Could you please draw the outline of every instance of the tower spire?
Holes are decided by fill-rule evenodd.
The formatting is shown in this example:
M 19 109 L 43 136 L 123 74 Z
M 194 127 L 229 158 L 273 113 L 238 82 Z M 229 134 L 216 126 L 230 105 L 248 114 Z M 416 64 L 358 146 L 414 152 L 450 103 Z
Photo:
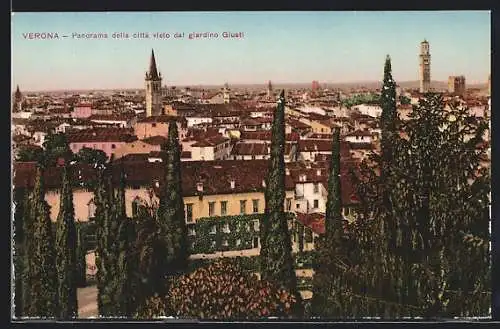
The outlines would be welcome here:
M 157 70 L 155 58 L 154 54 L 154 50 L 152 49 L 150 61 L 149 71 L 149 75 L 150 79 L 159 79 L 158 71 Z

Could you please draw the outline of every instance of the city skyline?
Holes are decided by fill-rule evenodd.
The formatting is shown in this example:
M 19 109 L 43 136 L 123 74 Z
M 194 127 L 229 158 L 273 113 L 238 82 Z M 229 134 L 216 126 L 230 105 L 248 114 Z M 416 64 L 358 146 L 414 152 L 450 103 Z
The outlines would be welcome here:
M 426 39 L 430 43 L 432 81 L 447 81 L 449 76 L 464 75 L 468 84 L 486 83 L 490 70 L 490 11 L 464 11 L 459 12 L 278 12 L 140 13 L 15 13 L 12 17 L 12 89 L 18 85 L 25 91 L 76 89 L 144 89 L 144 75 L 148 68 L 150 51 L 154 48 L 158 69 L 162 73 L 164 85 L 266 84 L 269 79 L 275 84 L 298 83 L 310 83 L 314 80 L 324 83 L 346 83 L 382 80 L 383 62 L 388 53 L 391 57 L 395 81 L 418 81 L 418 59 L 420 42 Z M 112 39 L 113 32 L 124 33 L 149 33 L 150 39 Z M 187 38 L 191 32 L 217 32 L 220 38 L 204 40 Z M 73 39 L 72 33 L 107 33 L 107 39 Z M 28 33 L 58 33 L 58 39 L 29 39 Z M 222 39 L 223 31 L 234 33 L 243 32 L 244 38 Z M 172 36 L 169 40 L 151 38 L 153 32 L 168 32 Z M 185 32 L 184 39 L 173 39 L 174 32 Z

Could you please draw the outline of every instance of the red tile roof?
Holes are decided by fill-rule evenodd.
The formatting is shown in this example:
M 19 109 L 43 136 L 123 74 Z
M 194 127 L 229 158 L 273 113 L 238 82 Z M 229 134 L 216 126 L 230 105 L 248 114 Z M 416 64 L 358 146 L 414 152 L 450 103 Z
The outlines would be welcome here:
M 237 143 L 233 148 L 231 154 L 234 155 L 268 155 L 268 144 L 266 143 Z
M 230 139 L 220 135 L 218 136 L 214 136 L 208 137 L 197 142 L 191 145 L 191 147 L 213 147 L 224 143 L 230 140 Z
M 303 139 L 298 141 L 298 152 L 331 152 L 333 147 L 333 140 Z M 349 146 L 346 142 L 340 141 L 340 147 L 341 155 L 347 154 L 349 150 Z
M 313 213 L 307 214 L 301 213 L 297 213 L 297 220 L 299 221 L 306 226 L 312 229 L 313 232 L 319 235 L 321 235 L 325 233 L 325 222 L 326 218 L 325 214 L 321 213 Z M 348 224 L 346 220 L 343 220 L 344 231 L 346 229 Z
M 179 120 L 179 117 L 166 115 L 161 115 L 159 116 L 155 116 L 145 117 L 139 120 L 138 119 L 138 123 L 155 123 L 162 122 L 167 123 L 171 121 Z
M 310 125 L 308 125 L 305 123 L 298 120 L 292 119 L 287 119 L 286 122 L 286 124 L 290 125 L 292 128 L 297 129 L 307 129 L 311 128 Z
M 159 136 L 152 136 L 141 140 L 145 143 L 152 145 L 162 145 L 166 143 L 167 141 L 167 137 L 161 136 L 157 135 Z
M 344 137 L 356 136 L 367 137 L 371 137 L 372 135 L 373 134 L 369 131 L 365 130 L 358 130 L 353 132 L 352 132 L 345 135 Z
M 81 130 L 76 132 L 74 131 L 66 134 L 68 142 L 71 143 L 99 142 L 131 142 L 138 139 L 133 133 L 133 130 L 125 128 L 105 128 L 101 129 L 95 128 L 97 129 L 91 129 Z
M 183 196 L 192 196 L 200 194 L 197 190 L 197 183 L 203 182 L 203 195 L 242 193 L 263 191 L 262 182 L 266 175 L 269 167 L 269 160 L 261 160 L 243 161 L 237 160 L 225 160 L 221 161 L 193 161 L 181 162 Z M 115 184 L 119 184 L 120 174 L 120 168 L 119 163 L 123 162 L 128 186 L 153 186 L 155 181 L 162 184 L 164 177 L 164 164 L 159 162 L 153 163 L 147 161 L 148 154 L 137 156 L 129 155 L 116 161 L 117 165 L 113 169 L 113 180 Z M 22 163 L 16 162 L 14 166 L 15 175 L 14 180 L 15 186 L 26 187 L 33 187 L 36 174 L 36 163 Z M 50 167 L 45 173 L 45 184 L 47 189 L 60 189 L 62 174 L 61 168 Z M 96 175 L 95 169 L 88 165 L 78 164 L 73 171 L 74 180 L 78 180 L 78 175 L 82 176 L 81 181 L 87 181 L 95 179 Z M 295 187 L 293 180 L 289 176 L 284 180 L 287 191 L 293 191 Z M 230 180 L 235 180 L 235 189 L 231 188 Z M 139 158 L 142 160 L 128 160 L 126 159 Z
M 261 131 L 241 131 L 240 138 L 242 140 L 256 140 L 271 141 L 272 137 L 272 131 L 268 130 L 263 130 Z M 285 136 L 285 140 L 288 141 L 297 141 L 301 138 L 300 137 L 298 133 L 292 132 L 294 133 L 286 134 Z
M 133 114 L 113 114 L 109 115 L 99 114 L 94 114 L 87 118 L 87 119 L 93 121 L 91 120 L 102 121 L 126 121 L 130 120 L 136 116 Z

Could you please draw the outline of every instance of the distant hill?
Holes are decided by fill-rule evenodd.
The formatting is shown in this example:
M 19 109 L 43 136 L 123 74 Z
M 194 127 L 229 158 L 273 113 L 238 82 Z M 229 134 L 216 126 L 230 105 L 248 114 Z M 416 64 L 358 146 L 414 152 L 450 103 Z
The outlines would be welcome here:
M 318 81 L 322 88 L 348 90 L 352 89 L 363 88 L 374 90 L 380 88 L 382 83 L 381 81 L 368 81 L 337 83 L 331 83 Z M 48 93 L 63 93 L 72 94 L 91 93 L 89 92 L 98 93 L 102 92 L 107 93 L 111 93 L 121 91 L 142 91 L 145 89 L 139 88 L 125 88 L 123 89 L 79 90 L 64 90 L 42 91 L 27 91 L 27 93 L 35 93 L 39 92 Z M 311 83 L 273 83 L 273 90 L 284 89 L 311 89 Z M 267 84 L 264 83 L 260 84 L 228 84 L 231 89 L 247 90 L 249 91 L 258 90 L 267 90 Z M 401 81 L 396 83 L 403 89 L 419 89 L 419 80 L 414 81 Z M 182 88 L 187 87 L 199 89 L 219 89 L 223 87 L 223 84 L 219 85 L 196 85 L 195 84 L 187 86 L 178 85 L 177 88 Z M 431 88 L 438 90 L 446 90 L 448 86 L 446 81 L 431 81 Z M 473 88 L 476 89 L 487 89 L 487 83 L 480 84 L 470 84 L 466 85 L 467 89 Z

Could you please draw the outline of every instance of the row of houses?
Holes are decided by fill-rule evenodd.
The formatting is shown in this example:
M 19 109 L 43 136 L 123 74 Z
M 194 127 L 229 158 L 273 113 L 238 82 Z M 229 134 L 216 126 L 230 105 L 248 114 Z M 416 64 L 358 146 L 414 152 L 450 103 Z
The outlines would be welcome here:
M 182 163 L 182 189 L 185 207 L 185 219 L 192 232 L 196 221 L 220 217 L 263 214 L 265 205 L 265 179 L 268 169 L 268 161 L 262 160 L 245 161 L 233 160 L 223 161 L 195 161 Z M 318 161 L 313 163 L 288 163 L 286 167 L 285 186 L 286 191 L 284 211 L 298 215 L 297 220 L 306 225 L 311 218 L 323 217 L 326 210 L 328 172 L 328 161 Z M 123 166 L 126 176 L 127 185 L 125 193 L 127 216 L 132 217 L 140 204 L 156 202 L 161 194 L 164 181 L 164 167 L 162 163 L 145 161 L 141 159 L 126 158 L 118 161 L 112 170 L 113 182 L 118 186 L 121 167 Z M 81 222 L 92 221 L 95 214 L 94 194 L 86 185 L 96 179 L 95 169 L 87 165 L 77 164 L 72 170 L 74 186 L 73 196 L 76 220 Z M 343 212 L 346 220 L 353 220 L 358 200 L 349 177 L 349 170 L 357 167 L 358 161 L 346 159 L 341 163 L 342 200 Z M 56 221 L 59 208 L 62 167 L 48 168 L 45 174 L 46 200 L 50 207 L 50 219 Z M 35 182 L 36 172 L 35 163 L 17 161 L 14 165 L 14 187 L 19 188 L 32 188 Z M 311 229 L 315 237 L 322 233 L 322 229 L 314 225 Z M 255 253 L 260 246 L 244 251 L 244 253 Z

